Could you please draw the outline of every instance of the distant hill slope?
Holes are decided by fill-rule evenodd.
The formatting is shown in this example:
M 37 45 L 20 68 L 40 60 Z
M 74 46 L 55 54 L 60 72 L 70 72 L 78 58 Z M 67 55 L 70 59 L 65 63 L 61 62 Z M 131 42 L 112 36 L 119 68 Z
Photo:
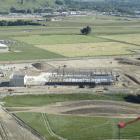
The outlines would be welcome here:
M 89 10 L 96 10 L 102 12 L 112 12 L 117 11 L 123 13 L 129 13 L 133 14 L 134 11 L 140 11 L 140 0 L 0 0 L 0 13 L 6 12 L 10 12 L 11 11 L 10 9 L 14 10 L 11 12 L 22 13 L 29 11 L 28 12 L 28 13 L 33 12 L 42 12 L 41 10 L 45 8 L 45 9 L 50 8 L 56 9 L 59 6 L 63 7 L 61 8 L 67 10 L 67 8 L 78 10 L 88 9 Z M 20 11 L 21 10 L 23 11 Z
M 51 7 L 55 6 L 55 0 L 0 0 L 0 11 L 5 11 L 5 12 L 9 11 L 11 7 L 13 7 L 17 9 L 32 9 L 46 7 Z

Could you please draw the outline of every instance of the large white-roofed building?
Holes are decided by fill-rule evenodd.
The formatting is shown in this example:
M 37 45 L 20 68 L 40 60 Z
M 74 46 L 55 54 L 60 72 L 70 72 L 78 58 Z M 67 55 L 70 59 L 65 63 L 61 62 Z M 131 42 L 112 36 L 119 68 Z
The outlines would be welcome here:
M 9 51 L 9 47 L 7 45 L 0 43 L 0 53 L 10 52 Z
M 24 80 L 24 85 L 27 86 L 41 86 L 45 85 L 48 81 L 50 76 L 52 76 L 52 73 L 42 73 L 37 76 L 31 76 L 25 75 Z

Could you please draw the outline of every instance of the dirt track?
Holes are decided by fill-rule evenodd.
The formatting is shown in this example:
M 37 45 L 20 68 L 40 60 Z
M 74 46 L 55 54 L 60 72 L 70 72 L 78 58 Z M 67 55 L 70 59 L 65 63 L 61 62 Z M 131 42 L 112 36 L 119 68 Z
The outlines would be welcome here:
M 31 133 L 31 132 L 24 128 L 19 125 L 13 117 L 6 112 L 0 107 L 0 140 L 40 140 L 40 139 Z
M 37 107 L 21 107 L 9 108 L 12 112 L 16 113 L 17 112 L 37 112 L 53 114 L 59 115 L 57 114 L 70 115 L 87 116 L 99 116 L 104 117 L 102 116 L 112 117 L 129 118 L 134 118 L 140 115 L 140 106 L 128 103 L 111 101 L 96 101 L 87 100 L 83 101 L 79 101 L 63 102 L 64 103 L 60 102 L 55 104 L 47 105 L 49 106 Z

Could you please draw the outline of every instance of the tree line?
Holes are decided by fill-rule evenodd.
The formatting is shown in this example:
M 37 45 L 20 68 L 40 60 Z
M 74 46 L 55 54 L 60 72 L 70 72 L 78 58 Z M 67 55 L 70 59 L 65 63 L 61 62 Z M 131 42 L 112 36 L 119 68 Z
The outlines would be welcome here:
M 27 21 L 23 20 L 17 20 L 13 21 L 1 20 L 0 22 L 0 26 L 19 26 L 28 25 L 32 25 L 36 26 L 41 25 L 41 24 L 37 22 L 29 21 L 25 20 Z

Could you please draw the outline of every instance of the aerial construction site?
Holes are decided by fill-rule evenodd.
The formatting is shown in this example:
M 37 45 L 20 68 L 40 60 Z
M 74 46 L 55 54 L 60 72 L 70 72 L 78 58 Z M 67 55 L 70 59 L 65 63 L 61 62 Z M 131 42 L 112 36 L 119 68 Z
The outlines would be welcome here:
M 7 26 L 0 28 L 0 140 L 140 140 L 140 50 L 140 19 L 128 16 L 119 16 L 109 15 L 103 12 L 87 11 L 71 11 L 62 13 L 59 6 L 57 12 L 47 18 L 44 14 L 23 16 L 14 14 L 14 18 L 17 17 L 17 21 L 13 21 L 13 19 L 9 19 L 10 14 L 6 17 L 0 16 L 0 18 L 7 18 L 5 22 Z M 19 23 L 19 18 L 25 19 L 21 26 L 12 26 L 11 24 Z M 87 29 L 91 29 L 89 34 L 81 34 Z M 32 18 L 32 22 L 25 22 Z M 27 23 L 36 25 L 22 25 Z
M 52 90 L 57 88 L 67 90 L 64 92 L 69 92 L 68 88 L 74 89 L 77 91 L 82 89 L 80 88 L 85 88 L 82 90 L 89 90 L 91 89 L 96 91 L 105 92 L 128 92 L 133 92 L 135 95 L 139 90 L 140 81 L 139 78 L 139 66 L 140 62 L 138 58 L 133 58 L 128 58 L 97 58 L 91 59 L 93 58 L 87 58 L 82 60 L 78 59 L 66 59 L 50 61 L 41 61 L 43 62 L 34 61 L 33 63 L 29 62 L 23 62 L 15 64 L 14 62 L 12 63 L 3 64 L 0 66 L 1 80 L 0 86 L 4 89 L 13 89 L 13 93 L 19 92 L 19 89 L 23 88 L 25 91 L 29 89 L 30 90 L 38 87 L 42 90 L 48 88 L 47 91 Z
M 134 104 L 122 102 L 115 101 L 119 96 L 123 96 L 126 101 L 131 101 L 131 96 L 129 99 L 129 95 L 134 96 L 139 95 L 140 89 L 140 85 L 139 76 L 140 72 L 139 65 L 139 59 L 134 57 L 124 58 L 120 58 L 86 58 L 81 60 L 79 59 L 68 59 L 40 61 L 34 61 L 33 63 L 29 61 L 15 63 L 15 62 L 2 63 L 0 67 L 1 71 L 1 82 L 0 95 L 5 99 L 9 96 L 8 98 L 17 97 L 12 99 L 11 103 L 17 102 L 18 98 L 23 97 L 26 101 L 26 96 L 31 95 L 40 98 L 39 96 L 46 98 L 53 95 L 55 99 L 55 95 L 61 95 L 58 99 L 65 95 L 68 96 L 68 101 L 62 102 L 63 103 L 58 102 L 45 106 L 44 105 L 33 107 L 32 102 L 28 101 L 31 106 L 26 105 L 23 107 L 19 104 L 18 106 L 12 105 L 13 106 L 6 105 L 6 113 L 1 107 L 1 114 L 3 114 L 3 117 L 1 117 L 1 137 L 5 137 L 9 138 L 26 140 L 26 138 L 35 139 L 43 139 L 42 135 L 37 131 L 33 128 L 27 125 L 26 122 L 22 121 L 18 114 L 25 112 L 38 113 L 44 114 L 45 113 L 55 115 L 60 115 L 85 116 L 114 118 L 118 118 L 122 119 L 127 118 L 131 119 L 136 118 L 140 115 L 140 109 L 138 104 Z M 73 98 L 73 100 L 69 99 L 69 96 L 79 96 L 77 101 Z M 10 127 L 18 129 L 18 134 L 12 132 Z M 42 115 L 42 120 L 46 121 L 46 116 Z M 85 98 L 81 99 L 80 95 L 85 96 Z M 92 97 L 88 98 L 90 92 L 91 96 Z M 9 134 L 12 133 L 12 138 Z M 101 100 L 97 101 L 99 97 Z M 30 131 L 27 133 L 23 131 Z M 33 96 L 28 98 L 34 98 Z M 105 97 L 108 100 L 104 100 Z M 36 98 L 36 102 L 38 102 Z

